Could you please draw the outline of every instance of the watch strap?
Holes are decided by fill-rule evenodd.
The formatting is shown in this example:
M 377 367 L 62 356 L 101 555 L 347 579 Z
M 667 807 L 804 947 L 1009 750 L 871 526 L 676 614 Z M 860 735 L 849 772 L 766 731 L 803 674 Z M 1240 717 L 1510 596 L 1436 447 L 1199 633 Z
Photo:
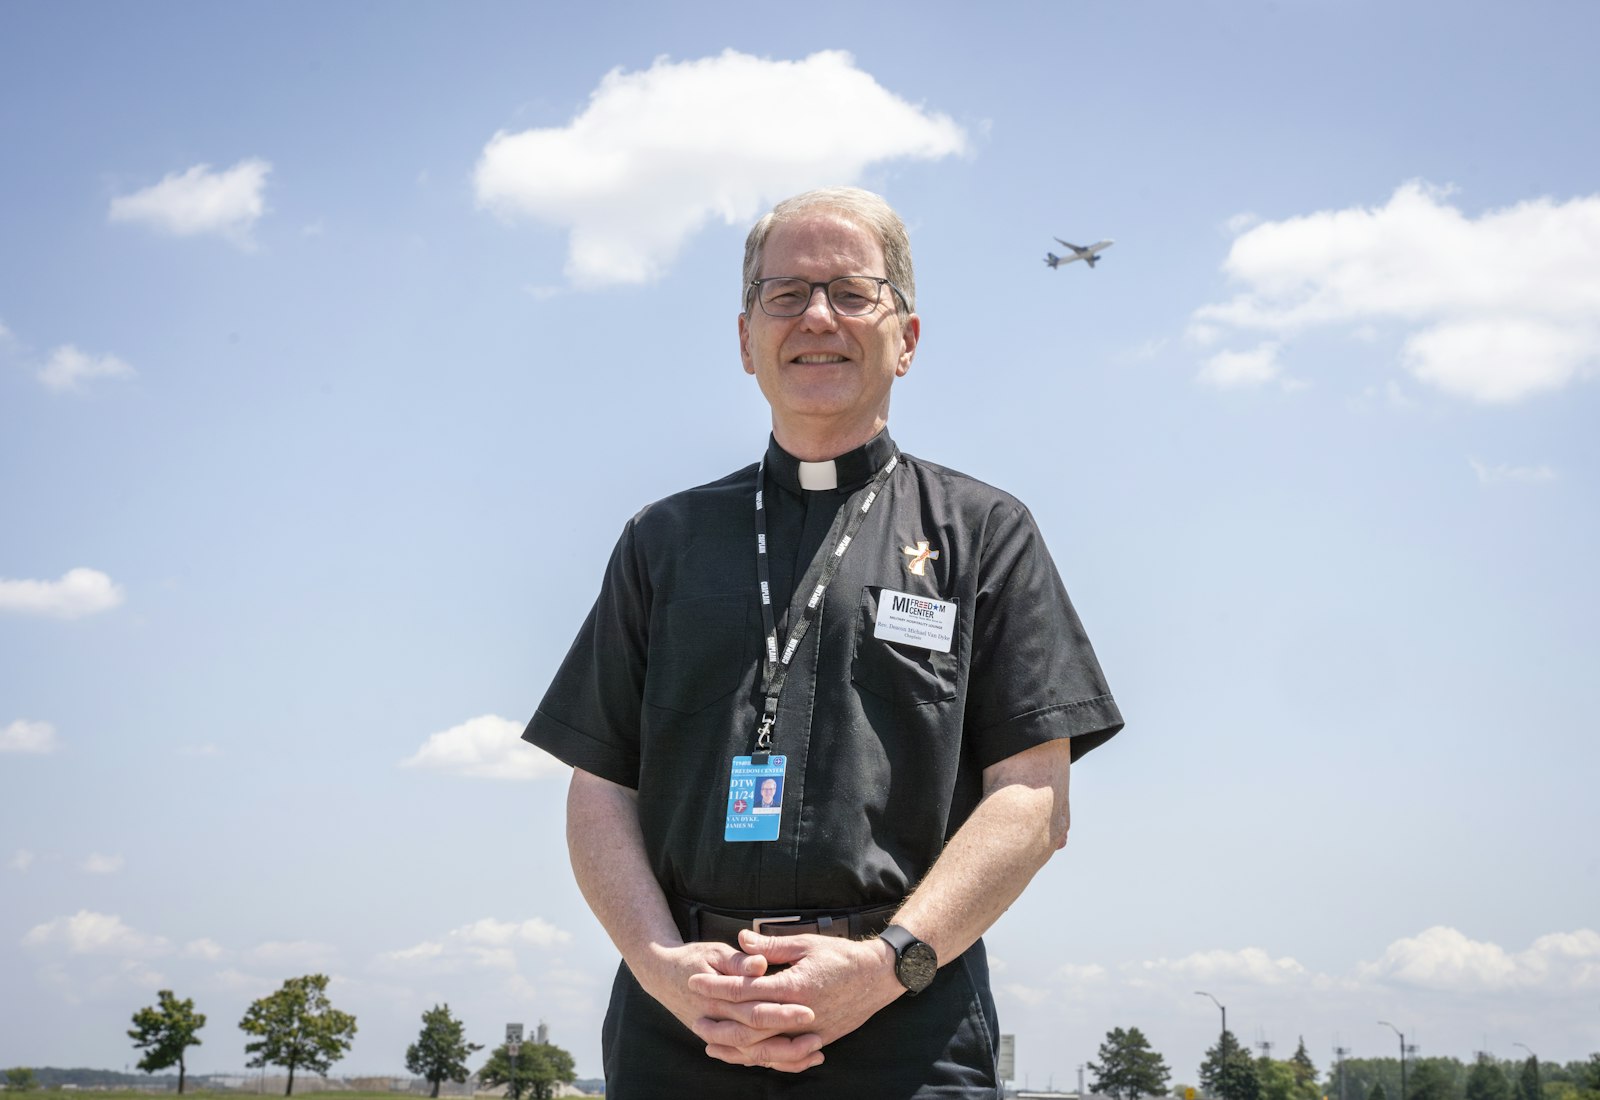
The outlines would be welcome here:
M 894 924 L 889 924 L 879 934 L 894 950 L 897 958 L 903 953 L 905 949 L 915 943 L 920 942 L 916 936 L 904 927 Z

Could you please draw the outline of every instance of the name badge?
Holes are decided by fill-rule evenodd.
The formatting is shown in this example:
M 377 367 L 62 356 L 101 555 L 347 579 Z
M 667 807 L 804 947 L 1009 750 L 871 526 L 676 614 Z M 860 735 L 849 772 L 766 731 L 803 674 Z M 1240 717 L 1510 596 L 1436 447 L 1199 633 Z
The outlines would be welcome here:
M 952 646 L 958 614 L 958 605 L 953 601 L 942 601 L 883 588 L 878 599 L 874 636 L 879 639 L 916 646 L 938 652 L 948 653 Z
M 765 761 L 757 764 L 749 755 L 733 757 L 728 793 L 726 822 L 724 839 L 729 842 L 774 841 L 778 836 L 781 818 L 786 756 L 772 755 L 761 758 Z

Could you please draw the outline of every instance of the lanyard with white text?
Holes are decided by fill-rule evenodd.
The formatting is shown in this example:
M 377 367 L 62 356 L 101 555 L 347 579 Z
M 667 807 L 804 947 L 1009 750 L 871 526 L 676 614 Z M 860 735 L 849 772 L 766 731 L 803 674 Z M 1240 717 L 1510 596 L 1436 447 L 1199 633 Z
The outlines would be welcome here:
M 758 576 L 765 634 L 765 651 L 763 663 L 763 712 L 757 731 L 756 753 L 771 753 L 772 733 L 778 713 L 778 702 L 795 652 L 819 612 L 823 595 L 837 571 L 843 556 L 900 459 L 896 451 L 866 489 L 859 505 L 846 504 L 835 517 L 828 537 L 835 540 L 797 622 L 793 605 L 790 610 L 790 632 L 781 654 L 778 649 L 777 628 L 771 604 L 767 547 L 767 529 L 764 506 L 764 458 L 757 468 L 755 502 Z M 804 591 L 805 576 L 795 587 L 796 594 Z M 807 571 L 808 575 L 818 567 L 814 559 Z

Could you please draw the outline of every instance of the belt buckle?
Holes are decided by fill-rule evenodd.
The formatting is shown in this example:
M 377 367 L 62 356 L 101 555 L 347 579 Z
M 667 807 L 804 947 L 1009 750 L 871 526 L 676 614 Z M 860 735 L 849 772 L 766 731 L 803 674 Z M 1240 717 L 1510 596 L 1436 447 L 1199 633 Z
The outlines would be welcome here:
M 763 926 L 769 924 L 792 923 L 800 922 L 802 918 L 799 914 L 793 915 L 773 917 L 762 917 L 752 919 L 750 923 L 752 931 L 758 934 L 762 934 Z

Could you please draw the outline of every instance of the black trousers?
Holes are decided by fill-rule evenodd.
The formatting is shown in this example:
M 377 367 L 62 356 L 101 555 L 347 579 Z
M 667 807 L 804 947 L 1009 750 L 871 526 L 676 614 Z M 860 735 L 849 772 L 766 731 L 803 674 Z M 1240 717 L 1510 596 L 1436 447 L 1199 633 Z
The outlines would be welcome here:
M 917 996 L 901 996 L 855 1031 L 823 1049 L 824 1064 L 797 1074 L 727 1064 L 707 1056 L 702 1042 L 639 986 L 624 963 L 618 970 L 602 1034 L 607 1100 L 823 1100 L 927 1098 L 994 1100 L 1001 1095 L 997 1076 L 998 1023 L 989 983 L 986 954 L 981 940 L 960 957 L 943 966 L 929 988 Z

